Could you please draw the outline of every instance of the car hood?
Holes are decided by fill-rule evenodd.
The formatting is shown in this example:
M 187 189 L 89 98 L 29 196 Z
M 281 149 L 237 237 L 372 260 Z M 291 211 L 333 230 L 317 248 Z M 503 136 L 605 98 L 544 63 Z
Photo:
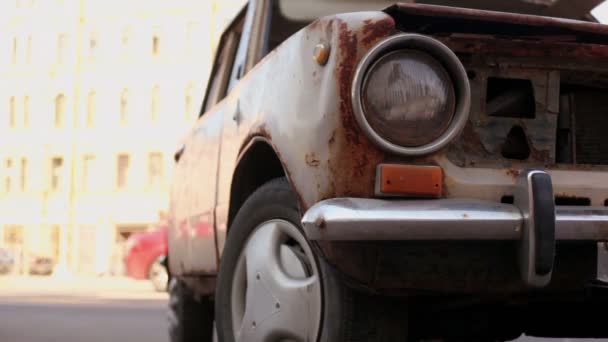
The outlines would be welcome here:
M 418 32 L 428 34 L 456 34 L 460 33 L 505 36 L 515 37 L 520 36 L 552 36 L 556 39 L 565 39 L 576 42 L 600 44 L 608 44 L 608 26 L 590 22 L 567 19 L 509 13 L 465 8 L 407 3 L 399 3 L 384 10 L 396 20 L 398 28 L 408 32 Z
M 415 3 L 439 5 L 496 11 L 556 17 L 575 19 L 585 19 L 595 7 L 605 1 L 603 0 L 512 0 L 507 1 L 503 0 L 413 0 L 404 2 L 411 3 Z

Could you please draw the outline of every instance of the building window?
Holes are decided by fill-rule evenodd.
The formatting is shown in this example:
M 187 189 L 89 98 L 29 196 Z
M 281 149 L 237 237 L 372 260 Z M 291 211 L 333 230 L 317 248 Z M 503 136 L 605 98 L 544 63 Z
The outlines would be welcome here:
M 57 62 L 60 64 L 65 62 L 65 58 L 67 45 L 67 38 L 66 34 L 61 34 L 58 36 L 57 47 Z
M 16 125 L 16 106 L 15 97 L 13 96 L 9 98 L 9 124 L 11 128 L 14 128 Z
M 27 187 L 27 173 L 28 169 L 27 166 L 28 166 L 26 157 L 21 159 L 20 178 L 20 189 L 21 191 L 25 191 Z
M 120 96 L 120 116 L 119 120 L 122 125 L 126 124 L 128 120 L 129 100 L 129 93 L 127 89 L 123 89 Z
M 153 56 L 158 56 L 160 53 L 160 37 L 157 35 L 159 34 L 154 34 L 152 40 L 152 52 Z
M 5 225 L 0 231 L 3 231 L 3 244 L 4 246 L 14 250 L 19 250 L 23 248 L 24 236 L 24 227 L 20 225 Z
M 150 118 L 152 122 L 156 122 L 158 120 L 160 103 L 160 89 L 158 85 L 154 86 L 151 92 L 151 103 L 150 114 Z
M 63 158 L 59 157 L 53 157 L 51 163 L 51 191 L 57 191 L 60 189 L 61 185 L 61 181 L 63 165 Z
M 26 127 L 28 126 L 29 122 L 30 102 L 30 97 L 26 95 L 23 99 L 23 126 Z
M 12 42 L 12 49 L 11 60 L 13 64 L 15 64 L 17 63 L 17 59 L 18 45 L 17 37 L 13 37 Z
M 163 182 L 163 162 L 162 153 L 154 152 L 149 154 L 148 163 L 148 182 L 150 186 L 160 186 Z
M 186 120 L 191 120 L 193 117 L 193 88 L 191 85 L 186 88 L 184 102 L 185 100 L 185 116 Z
M 186 29 L 186 53 L 189 53 L 188 54 L 192 53 L 192 47 L 194 43 L 194 38 L 195 32 L 197 28 L 197 24 L 195 23 L 188 23 Z
M 92 33 L 91 33 L 89 41 L 89 54 L 91 58 L 95 58 L 96 54 L 97 54 L 98 40 L 97 34 L 98 33 L 94 32 Z
M 94 188 L 94 179 L 93 175 L 95 168 L 95 155 L 83 155 L 82 172 L 82 187 L 83 191 L 89 191 Z
M 88 127 L 92 127 L 94 123 L 95 118 L 96 104 L 96 94 L 94 90 L 92 90 L 88 93 L 87 100 L 86 125 Z
M 12 184 L 12 159 L 9 158 L 5 160 L 5 173 L 4 178 L 5 176 L 4 185 L 4 189 L 7 193 L 11 191 Z
M 130 42 L 130 38 L 131 32 L 129 28 L 124 28 L 121 35 L 121 42 L 123 49 L 123 50 L 127 50 Z
M 127 186 L 128 182 L 128 176 L 130 164 L 130 160 L 128 155 L 124 154 L 120 154 L 117 158 L 117 186 L 119 189 L 123 189 Z
M 66 99 L 64 95 L 60 94 L 56 96 L 55 101 L 55 107 L 54 124 L 56 128 L 59 128 L 63 126 L 65 118 L 66 103 Z
M 26 45 L 26 61 L 29 65 L 31 63 L 32 55 L 32 36 L 30 35 L 28 35 Z

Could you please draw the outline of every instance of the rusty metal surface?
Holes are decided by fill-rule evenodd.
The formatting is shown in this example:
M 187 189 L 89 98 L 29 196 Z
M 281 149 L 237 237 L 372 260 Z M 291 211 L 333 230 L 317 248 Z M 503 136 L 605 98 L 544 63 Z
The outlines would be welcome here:
M 261 137 L 272 146 L 283 165 L 284 170 L 295 190 L 303 210 L 322 199 L 347 196 L 373 197 L 376 164 L 385 160 L 385 154 L 379 151 L 362 134 L 352 114 L 350 91 L 354 70 L 359 60 L 370 47 L 394 31 L 394 20 L 383 12 L 364 12 L 319 19 L 293 36 L 268 55 L 235 86 L 224 100 L 201 118 L 186 142 L 186 148 L 175 174 L 171 206 L 176 228 L 170 236 L 170 243 L 186 257 L 171 260 L 171 267 L 181 274 L 214 274 L 218 268 L 216 254 L 221 252 L 226 237 L 233 175 L 240 156 L 247 152 L 247 147 L 252 140 Z M 312 58 L 317 44 L 327 44 L 332 48 L 326 65 L 320 65 Z M 203 237 L 191 224 L 187 217 L 208 217 L 207 221 L 196 224 L 210 223 L 216 227 Z M 207 216 L 199 215 L 210 210 L 214 214 Z
M 452 34 L 445 36 L 438 36 L 437 38 L 458 53 L 475 55 L 480 54 L 489 54 L 502 57 L 504 61 L 506 57 L 537 58 L 537 60 L 543 58 L 551 58 L 556 60 L 544 60 L 545 67 L 552 66 L 557 66 L 556 62 L 561 61 L 562 63 L 576 59 L 584 58 L 590 62 L 600 62 L 608 56 L 608 45 L 594 44 L 589 43 L 583 44 L 575 42 L 575 38 L 570 36 L 561 36 L 558 38 L 543 37 L 541 36 L 516 39 L 487 34 L 463 34 Z M 587 69 L 587 66 L 581 66 L 580 63 L 572 66 L 580 68 Z M 514 62 L 521 62 L 521 60 L 515 60 Z M 526 62 L 530 62 L 529 58 Z
M 218 157 L 220 149 L 221 125 L 225 111 L 229 108 L 228 104 L 222 104 L 207 113 L 205 119 L 198 122 L 188 135 L 185 141 L 185 148 L 173 175 L 170 200 L 170 228 L 168 232 L 168 242 L 171 253 L 169 260 L 169 267 L 172 273 L 179 274 L 203 273 L 216 270 L 218 261 L 215 243 L 214 215 L 215 193 L 209 190 L 216 187 L 216 172 L 219 162 Z
M 429 33 L 450 32 L 479 32 L 494 34 L 526 35 L 533 31 L 543 34 L 557 35 L 566 34 L 574 34 L 580 41 L 608 43 L 608 26 L 594 23 L 557 18 L 517 14 L 513 13 L 491 11 L 454 7 L 405 3 L 400 3 L 386 10 L 390 14 L 398 17 L 405 16 L 408 20 L 399 20 L 400 26 L 409 30 Z
M 542 15 L 552 16 L 566 18 L 580 19 L 586 16 L 589 12 L 604 0 L 578 0 L 574 1 L 570 0 L 512 0 L 508 1 L 500 0 L 417 0 L 415 1 L 403 1 L 406 2 L 414 2 L 428 4 L 479 9 L 525 14 Z
M 469 122 L 463 134 L 448 150 L 448 156 L 451 161 L 460 166 L 475 167 L 489 167 L 513 169 L 520 167 L 529 167 L 568 168 L 568 165 L 557 165 L 556 152 L 557 147 L 556 143 L 557 122 L 564 85 L 605 89 L 607 84 L 608 65 L 605 61 L 608 56 L 608 46 L 558 41 L 538 38 L 532 40 L 500 38 L 489 35 L 455 34 L 438 38 L 459 54 L 471 76 L 472 107 Z M 533 118 L 495 117 L 487 113 L 487 105 L 488 81 L 489 77 L 512 78 L 531 81 L 535 99 L 535 114 Z M 510 130 L 516 126 L 522 127 L 530 148 L 530 158 L 522 162 L 501 157 L 501 152 Z M 604 170 L 605 166 L 579 165 L 570 169 Z
M 236 87 L 230 98 L 238 97 L 242 115 L 241 125 L 236 124 L 227 119 L 224 127 L 219 189 L 217 205 L 225 205 L 229 202 L 231 173 L 243 147 L 256 136 L 261 136 L 272 143 L 298 196 L 303 210 L 322 199 L 348 195 L 368 197 L 373 195 L 376 164 L 384 159 L 385 155 L 374 147 L 361 132 L 352 114 L 350 95 L 351 84 L 355 67 L 368 48 L 393 31 L 393 19 L 382 12 L 365 12 L 319 19 L 293 36 L 256 66 Z M 330 45 L 331 51 L 327 64 L 322 66 L 313 60 L 314 47 L 321 43 Z M 227 217 L 218 217 L 219 224 L 226 221 Z
M 180 273 L 213 274 L 217 271 L 217 258 L 226 239 L 233 177 L 239 158 L 246 154 L 252 140 L 262 138 L 275 151 L 296 194 L 303 212 L 321 200 L 338 197 L 373 197 L 377 164 L 387 162 L 440 166 L 445 170 L 443 198 L 464 197 L 498 201 L 503 196 L 512 195 L 516 176 L 520 169 L 530 166 L 528 162 L 497 163 L 494 157 L 499 144 L 497 136 L 505 133 L 508 125 L 520 119 L 514 119 L 509 123 L 487 120 L 480 115 L 484 103 L 478 102 L 477 110 L 480 126 L 472 120 L 461 137 L 462 149 L 473 151 L 472 160 L 460 160 L 447 156 L 445 151 L 419 158 L 399 158 L 380 151 L 362 132 L 353 115 L 351 96 L 352 79 L 358 62 L 371 46 L 395 32 L 395 19 L 384 12 L 366 12 L 340 15 L 319 19 L 291 37 L 268 55 L 240 80 L 223 101 L 201 118 L 186 141 L 186 149 L 175 172 L 171 206 L 173 231 L 169 239 L 172 248 L 187 256 L 180 260 L 170 259 L 171 267 Z M 557 41 L 553 51 L 564 57 L 597 57 L 591 65 L 605 66 L 600 57 L 605 55 L 605 46 L 597 43 L 607 43 L 608 29 L 598 25 L 543 18 L 533 18 L 483 12 L 401 4 L 391 10 L 437 23 L 444 19 L 445 26 L 415 26 L 421 33 L 430 28 L 433 33 L 455 27 L 457 21 L 449 21 L 458 15 L 472 27 L 492 21 L 497 23 L 537 28 L 541 36 L 549 27 L 551 34 L 572 35 L 577 40 L 593 41 L 595 45 L 576 45 L 571 42 Z M 491 75 L 521 75 L 533 78 L 536 92 L 546 95 L 537 103 L 538 123 L 520 123 L 531 131 L 546 133 L 555 128 L 556 105 L 553 95 L 558 78 L 551 69 L 539 70 L 506 56 L 489 57 L 488 61 L 500 63 L 489 66 L 483 61 L 476 65 L 482 78 Z M 608 196 L 608 174 L 595 167 L 572 166 L 549 166 L 556 193 L 590 198 L 592 205 L 601 205 Z M 539 134 L 532 138 L 534 161 L 539 165 L 551 164 L 553 146 Z M 492 38 L 482 39 L 478 45 L 466 45 L 476 38 L 453 35 L 438 38 L 472 51 L 468 55 L 482 55 Z M 325 65 L 321 65 L 313 59 L 315 45 L 328 44 L 331 52 Z M 333 244 L 321 243 L 320 247 L 326 255 L 342 255 L 345 259 L 350 254 L 336 249 Z M 544 45 L 535 40 L 521 43 L 536 44 L 536 49 L 523 49 L 538 53 Z M 541 54 L 521 57 L 534 57 L 533 63 L 542 64 Z M 473 100 L 480 101 L 482 89 L 478 88 Z M 572 44 L 575 50 L 563 49 L 561 44 Z M 357 259 L 363 262 L 372 262 L 368 255 Z M 495 43 L 496 55 L 500 54 L 500 45 Z M 354 272 L 353 266 L 345 263 L 344 267 Z M 499 132 L 495 135 L 487 134 L 487 129 Z M 216 229 L 196 229 L 210 225 Z M 196 222 L 188 219 L 197 216 Z
M 551 71 L 520 68 L 511 68 L 505 69 L 494 67 L 481 66 L 468 68 L 476 74 L 476 78 L 470 81 L 471 86 L 472 100 L 469 122 L 463 134 L 449 149 L 451 159 L 463 166 L 500 165 L 507 165 L 513 161 L 501 159 L 501 151 L 511 129 L 515 126 L 521 127 L 526 135 L 531 152 L 531 156 L 528 161 L 541 165 L 554 164 L 555 134 L 557 127 L 557 116 L 559 108 L 559 73 Z M 487 98 L 487 85 L 489 77 L 524 79 L 532 82 L 536 105 L 534 119 L 489 116 L 486 112 Z

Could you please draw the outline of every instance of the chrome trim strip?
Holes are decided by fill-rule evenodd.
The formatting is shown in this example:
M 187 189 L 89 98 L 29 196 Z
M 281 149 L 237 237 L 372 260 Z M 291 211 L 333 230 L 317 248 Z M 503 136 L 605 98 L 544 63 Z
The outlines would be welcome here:
M 469 81 L 464 67 L 454 52 L 442 43 L 435 39 L 424 35 L 409 34 L 398 34 L 387 38 L 370 49 L 360 62 L 356 69 L 351 92 L 354 115 L 360 127 L 371 140 L 379 147 L 388 152 L 406 156 L 416 156 L 429 154 L 444 147 L 460 134 L 468 119 L 469 115 L 471 98 Z M 436 140 L 423 146 L 411 147 L 401 146 L 390 142 L 375 132 L 365 117 L 364 111 L 361 100 L 361 87 L 368 70 L 372 64 L 387 53 L 404 48 L 418 50 L 426 52 L 435 58 L 446 68 L 452 79 L 457 96 L 457 103 L 453 119 L 444 133 Z
M 604 207 L 590 207 L 568 206 L 556 207 L 556 240 L 588 240 L 603 241 L 608 240 L 608 208 Z
M 523 217 L 519 209 L 513 205 L 465 199 L 417 200 L 389 200 L 354 198 L 337 198 L 321 201 L 310 208 L 303 216 L 302 223 L 308 240 L 367 240 L 372 241 L 395 240 L 521 240 Z M 608 240 L 608 208 L 578 207 L 556 207 L 556 240 L 588 240 L 599 241 Z

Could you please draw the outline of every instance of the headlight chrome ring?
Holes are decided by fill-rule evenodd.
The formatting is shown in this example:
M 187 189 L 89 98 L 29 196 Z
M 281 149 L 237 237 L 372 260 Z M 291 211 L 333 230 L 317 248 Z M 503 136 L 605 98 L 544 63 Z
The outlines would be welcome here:
M 388 152 L 405 156 L 417 156 L 429 154 L 437 151 L 449 144 L 463 129 L 468 119 L 470 107 L 470 87 L 466 71 L 457 57 L 447 46 L 433 38 L 417 34 L 399 34 L 386 39 L 370 49 L 360 62 L 356 70 L 351 92 L 354 114 L 358 123 L 367 136 L 378 146 Z M 445 69 L 451 78 L 456 96 L 456 104 L 454 113 L 448 126 L 437 138 L 430 142 L 419 146 L 403 146 L 390 141 L 373 129 L 367 118 L 363 103 L 363 87 L 369 71 L 378 60 L 391 53 L 400 50 L 418 51 L 432 57 Z

